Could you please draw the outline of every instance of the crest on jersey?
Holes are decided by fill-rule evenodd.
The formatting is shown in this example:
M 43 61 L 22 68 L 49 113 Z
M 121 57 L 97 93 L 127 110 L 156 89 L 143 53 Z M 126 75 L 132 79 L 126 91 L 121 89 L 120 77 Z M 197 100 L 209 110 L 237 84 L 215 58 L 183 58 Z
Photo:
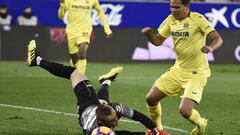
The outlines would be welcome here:
M 184 29 L 185 27 L 185 29 L 189 27 L 189 23 L 185 23 L 183 26 Z

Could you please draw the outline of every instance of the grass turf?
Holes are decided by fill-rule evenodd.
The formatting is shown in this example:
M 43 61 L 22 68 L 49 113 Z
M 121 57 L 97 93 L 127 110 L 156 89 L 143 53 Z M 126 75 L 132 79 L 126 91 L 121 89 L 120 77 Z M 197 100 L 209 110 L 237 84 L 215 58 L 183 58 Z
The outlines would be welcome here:
M 14 105 L 19 106 L 24 106 L 70 113 L 76 114 L 76 101 L 69 81 L 65 79 L 57 78 L 40 68 L 29 68 L 22 62 L 8 62 L 0 61 L 0 104 Z M 240 108 L 238 107 L 240 102 L 240 82 L 240 66 L 236 65 L 211 65 L 212 74 L 205 88 L 202 102 L 197 108 L 202 116 L 207 117 L 209 123 L 206 131 L 206 135 L 235 135 L 240 134 L 239 124 L 240 126 Z M 0 135 L 63 135 L 67 134 L 72 135 L 76 135 L 83 134 L 78 124 L 76 117 L 50 113 L 14 108 L 0 106 Z M 147 114 L 145 96 L 155 80 L 171 66 L 169 65 L 157 63 L 152 64 L 148 63 L 141 63 L 127 64 L 123 63 L 124 71 L 118 77 L 116 82 L 112 83 L 110 91 L 111 101 L 120 102 L 128 106 Z M 190 132 L 194 126 L 183 118 L 178 112 L 178 107 L 180 100 L 179 96 L 172 98 L 167 98 L 162 101 L 163 115 L 163 122 L 169 132 L 173 135 L 187 134 L 171 129 L 174 128 L 183 129 Z M 98 76 L 108 71 L 117 64 L 93 63 L 88 63 L 87 75 L 97 90 L 99 85 L 97 80 Z M 122 129 L 136 131 L 145 131 L 146 129 L 141 124 L 120 121 L 118 129 Z

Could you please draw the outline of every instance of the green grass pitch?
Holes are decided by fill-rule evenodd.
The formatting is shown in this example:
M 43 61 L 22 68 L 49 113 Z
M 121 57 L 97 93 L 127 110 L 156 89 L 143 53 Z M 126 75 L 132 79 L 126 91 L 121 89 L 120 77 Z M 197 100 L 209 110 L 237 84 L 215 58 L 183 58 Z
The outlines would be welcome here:
M 83 134 L 75 116 L 45 112 L 41 110 L 43 109 L 50 111 L 65 112 L 65 113 L 76 114 L 76 100 L 69 81 L 65 79 L 55 77 L 44 70 L 40 68 L 29 68 L 22 62 L 8 62 L 0 61 L 0 135 L 79 135 Z M 202 116 L 208 118 L 208 126 L 206 131 L 206 135 L 240 135 L 240 104 L 240 65 L 211 65 L 212 75 L 209 79 L 207 85 L 204 90 L 204 94 L 201 104 L 197 108 Z M 145 96 L 149 89 L 157 78 L 171 66 L 167 64 L 163 64 L 159 63 L 150 63 L 118 64 L 124 66 L 124 71 L 118 76 L 117 81 L 112 83 L 110 90 L 111 101 L 120 102 L 128 106 L 147 114 Z M 162 101 L 163 115 L 163 123 L 168 131 L 173 135 L 186 135 L 194 126 L 179 115 L 178 109 L 180 98 L 175 96 L 174 98 L 167 98 Z M 87 75 L 97 90 L 99 85 L 97 80 L 98 76 L 108 71 L 117 64 L 101 63 L 88 63 Z M 136 131 L 146 131 L 146 129 L 138 123 L 134 123 L 127 121 L 120 121 L 118 129 L 122 129 Z M 29 110 L 25 108 L 7 107 L 2 105 L 10 105 L 24 107 L 31 107 L 36 109 L 40 109 L 39 111 L 33 110 Z

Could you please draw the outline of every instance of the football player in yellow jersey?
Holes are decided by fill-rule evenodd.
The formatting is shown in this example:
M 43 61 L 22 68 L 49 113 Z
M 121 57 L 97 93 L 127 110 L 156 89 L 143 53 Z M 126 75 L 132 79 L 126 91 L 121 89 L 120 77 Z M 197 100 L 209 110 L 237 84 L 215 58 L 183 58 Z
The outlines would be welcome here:
M 65 18 L 64 17 L 66 12 L 68 12 L 68 16 L 67 18 L 68 22 L 66 28 L 67 37 L 68 41 L 68 47 L 69 53 L 71 57 L 72 62 L 77 69 L 78 69 L 80 73 L 84 74 L 85 72 L 87 63 L 86 58 L 88 48 L 90 41 L 90 36 L 92 31 L 92 27 L 91 12 L 93 8 L 95 8 L 102 22 L 106 36 L 106 38 L 110 38 L 112 36 L 112 32 L 107 22 L 106 18 L 98 0 L 60 0 L 60 6 L 58 12 L 58 17 L 61 19 Z
M 200 103 L 202 97 L 203 89 L 207 82 L 207 79 L 210 75 L 210 71 L 206 53 L 211 53 L 222 45 L 223 41 L 218 33 L 204 17 L 204 16 L 198 13 L 190 11 L 190 0 L 171 0 L 170 5 L 171 13 L 160 26 L 158 29 L 158 33 L 154 33 L 152 29 L 148 27 L 142 29 L 142 33 L 147 37 L 150 42 L 156 46 L 160 46 L 168 36 L 172 36 L 174 44 L 174 50 L 176 54 L 176 60 L 174 65 L 169 70 L 156 80 L 149 92 L 146 96 L 147 105 L 150 116 L 159 128 L 163 128 L 161 121 L 161 110 L 160 100 L 168 96 L 175 96 L 183 91 L 179 108 L 179 111 L 184 118 L 188 120 L 196 126 L 190 133 L 192 135 L 200 135 L 204 134 L 205 129 L 207 125 L 207 121 L 205 118 L 201 117 L 197 110 L 194 109 L 194 105 Z M 206 36 L 213 40 L 209 45 L 206 45 Z

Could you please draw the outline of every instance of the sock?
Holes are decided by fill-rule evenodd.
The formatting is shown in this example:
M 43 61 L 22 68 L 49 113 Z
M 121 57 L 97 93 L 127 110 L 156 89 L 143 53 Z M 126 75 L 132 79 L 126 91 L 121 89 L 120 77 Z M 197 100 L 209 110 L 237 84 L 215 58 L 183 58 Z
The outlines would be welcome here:
M 111 82 L 111 80 L 107 79 L 108 80 L 104 80 L 101 85 L 106 84 L 110 86 Z
M 52 74 L 59 77 L 63 78 L 70 79 L 70 77 L 73 72 L 76 68 L 74 68 L 70 66 L 65 66 L 65 65 L 52 62 L 49 62 L 43 59 L 40 62 L 39 66 L 50 72 Z
M 192 111 L 191 117 L 190 115 L 189 121 L 198 126 L 201 126 L 202 124 L 202 119 L 198 111 L 194 109 Z
M 85 74 L 86 69 L 87 61 L 86 59 L 81 59 L 78 61 L 77 62 L 75 65 L 75 66 L 81 74 Z
M 102 83 L 101 87 L 97 94 L 97 97 L 100 99 L 107 100 L 105 101 L 109 102 L 109 85 L 105 83 L 106 84 Z M 104 83 L 106 81 L 105 79 Z
M 147 105 L 148 112 L 150 117 L 157 126 L 159 128 L 162 130 L 163 128 L 161 121 L 161 119 L 162 111 L 160 102 L 158 102 L 160 103 L 155 106 L 151 106 Z
M 37 56 L 36 61 L 36 62 L 39 67 L 41 60 L 44 59 L 39 56 Z

